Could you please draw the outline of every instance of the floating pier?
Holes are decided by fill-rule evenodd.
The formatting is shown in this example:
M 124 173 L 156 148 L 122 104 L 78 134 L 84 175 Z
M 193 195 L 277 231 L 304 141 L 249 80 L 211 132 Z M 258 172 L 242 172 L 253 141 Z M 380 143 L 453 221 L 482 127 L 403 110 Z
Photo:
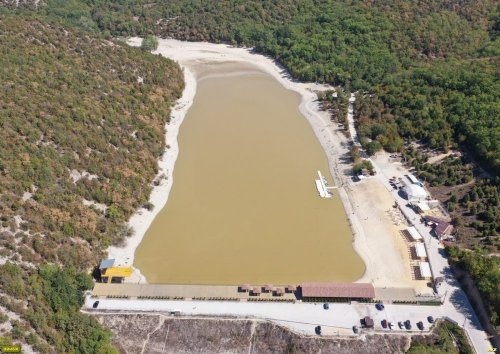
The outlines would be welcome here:
M 328 183 L 326 179 L 321 173 L 319 170 L 317 172 L 319 177 L 320 178 L 315 180 L 316 187 L 321 198 L 332 198 L 332 193 L 327 189 L 336 188 L 335 186 L 331 187 L 327 187 Z

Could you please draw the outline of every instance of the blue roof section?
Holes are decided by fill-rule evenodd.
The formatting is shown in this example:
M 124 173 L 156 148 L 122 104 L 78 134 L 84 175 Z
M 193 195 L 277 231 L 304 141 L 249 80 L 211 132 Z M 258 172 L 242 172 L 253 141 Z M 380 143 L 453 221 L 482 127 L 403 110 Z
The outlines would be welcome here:
M 109 268 L 113 266 L 115 262 L 115 259 L 105 259 L 107 260 L 102 260 L 100 264 L 99 269 L 105 269 Z

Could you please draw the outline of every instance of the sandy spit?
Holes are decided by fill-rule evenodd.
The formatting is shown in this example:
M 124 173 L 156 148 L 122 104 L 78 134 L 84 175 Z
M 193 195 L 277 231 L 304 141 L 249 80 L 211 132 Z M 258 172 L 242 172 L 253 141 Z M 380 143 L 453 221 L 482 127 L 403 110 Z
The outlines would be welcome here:
M 118 259 L 127 265 L 132 265 L 134 260 L 134 254 L 146 231 L 159 211 L 165 206 L 173 181 L 173 169 L 179 150 L 177 140 L 179 128 L 185 116 L 193 101 L 196 91 L 196 68 L 200 68 L 204 65 L 226 62 L 242 63 L 251 66 L 272 76 L 286 88 L 299 93 L 301 97 L 300 110 L 310 124 L 319 141 L 326 153 L 329 162 L 330 172 L 334 179 L 355 235 L 353 242 L 354 247 L 364 261 L 366 266 L 365 274 L 361 279 L 368 281 L 374 279 L 376 274 L 368 274 L 377 269 L 377 264 L 369 264 L 373 258 L 368 256 L 370 251 L 364 243 L 359 241 L 363 239 L 363 230 L 350 202 L 346 188 L 346 176 L 340 172 L 342 161 L 338 158 L 348 151 L 345 142 L 345 138 L 334 126 L 330 121 L 329 114 L 322 111 L 316 101 L 317 97 L 316 92 L 334 88 L 330 86 L 313 83 L 305 83 L 294 80 L 285 69 L 276 64 L 273 60 L 265 56 L 253 53 L 251 49 L 245 48 L 238 48 L 221 44 L 214 44 L 203 42 L 186 42 L 170 39 L 160 39 L 158 49 L 153 53 L 162 55 L 178 62 L 183 70 L 186 85 L 182 96 L 172 110 L 171 122 L 167 125 L 166 141 L 170 146 L 159 162 L 159 175 L 164 174 L 168 177 L 158 186 L 154 188 L 150 197 L 150 202 L 154 204 L 154 209 L 150 212 L 144 209 L 137 210 L 128 223 L 135 231 L 134 235 L 128 239 L 124 247 L 112 247 L 108 249 L 109 257 Z M 138 47 L 141 43 L 141 38 L 130 38 L 127 44 Z M 137 281 L 143 282 L 147 281 L 136 268 Z

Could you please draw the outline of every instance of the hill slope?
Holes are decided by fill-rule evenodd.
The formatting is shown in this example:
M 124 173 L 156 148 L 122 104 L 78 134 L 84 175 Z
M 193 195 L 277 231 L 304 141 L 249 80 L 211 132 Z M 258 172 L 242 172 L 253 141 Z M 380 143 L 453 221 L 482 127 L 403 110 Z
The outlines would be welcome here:
M 0 141 L 0 261 L 1 304 L 21 315 L 20 327 L 28 322 L 38 333 L 31 342 L 39 344 L 42 352 L 67 352 L 86 345 L 84 339 L 99 342 L 99 330 L 92 328 L 96 322 L 77 314 L 83 290 L 91 285 L 89 277 L 79 272 L 86 271 L 96 264 L 104 249 L 113 242 L 118 242 L 129 233 L 126 223 L 131 213 L 148 201 L 152 181 L 157 172 L 157 160 L 165 148 L 164 127 L 168 120 L 171 105 L 183 92 L 183 76 L 177 64 L 118 42 L 105 40 L 37 20 L 8 15 L 0 17 Z M 30 332 L 27 327 L 17 334 L 22 338 Z M 47 262 L 65 267 L 63 272 L 57 266 L 46 266 Z

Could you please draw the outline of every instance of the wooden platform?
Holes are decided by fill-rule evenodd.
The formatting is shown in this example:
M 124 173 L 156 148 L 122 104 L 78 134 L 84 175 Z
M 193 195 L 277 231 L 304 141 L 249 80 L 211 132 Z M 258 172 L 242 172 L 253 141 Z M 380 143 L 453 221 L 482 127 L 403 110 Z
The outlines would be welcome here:
M 242 292 L 237 284 L 228 286 L 222 285 L 184 285 L 162 284 L 134 284 L 130 283 L 114 284 L 96 283 L 92 291 L 92 297 L 131 298 L 146 298 L 169 299 L 196 299 L 213 300 L 222 299 L 226 300 L 263 299 L 261 300 L 292 301 L 297 299 L 294 293 L 286 293 L 281 296 L 277 296 L 275 292 L 263 292 L 259 295 L 252 295 L 248 292 Z

